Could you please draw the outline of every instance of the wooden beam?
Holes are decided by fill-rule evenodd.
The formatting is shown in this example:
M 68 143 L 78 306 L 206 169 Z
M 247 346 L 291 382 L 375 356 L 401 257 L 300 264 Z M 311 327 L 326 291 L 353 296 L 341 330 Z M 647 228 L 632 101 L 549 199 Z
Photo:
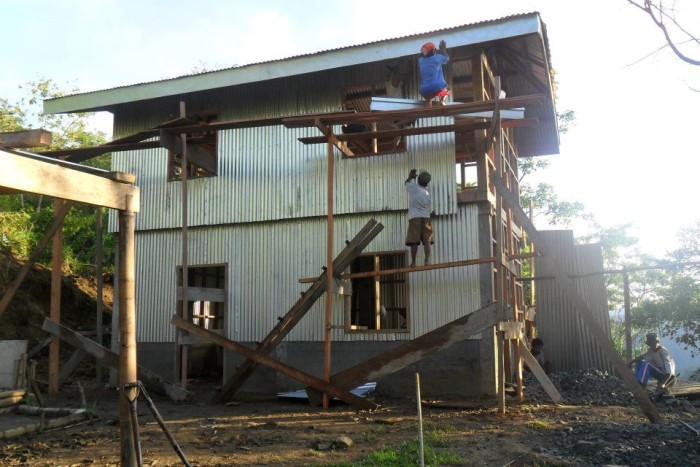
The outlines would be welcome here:
M 554 403 L 563 403 L 563 398 L 539 364 L 536 359 L 531 353 L 524 341 L 519 340 L 519 347 L 521 356 L 536 378 L 540 383 L 545 391 L 547 393 Z
M 58 385 L 59 387 L 64 384 L 67 378 L 78 368 L 80 364 L 87 355 L 85 351 L 81 349 L 76 349 L 67 362 L 63 364 L 59 371 L 58 380 Z M 54 338 L 58 339 L 57 337 Z
M 63 219 L 73 204 L 72 202 L 65 202 L 55 214 L 52 224 L 43 237 L 37 245 L 29 258 L 20 270 L 17 276 L 0 301 L 0 316 L 5 312 L 9 303 L 25 278 L 38 259 L 40 255 L 49 242 L 62 225 Z
M 0 150 L 0 186 L 24 192 L 39 194 L 72 201 L 122 210 L 128 208 L 137 212 L 139 208 L 139 189 L 132 185 L 117 182 L 98 176 L 80 172 L 48 163 L 32 159 Z M 131 203 L 127 204 L 127 197 L 131 197 Z
M 493 326 L 497 323 L 496 303 L 492 303 L 488 305 L 399 346 L 338 373 L 331 378 L 330 383 L 342 389 L 349 389 L 361 384 L 402 370 L 408 366 L 423 359 L 436 352 L 444 350 L 467 339 L 471 336 Z M 306 388 L 310 401 L 317 404 L 320 400 L 320 394 L 314 393 L 313 389 Z
M 458 267 L 495 262 L 495 257 L 490 257 L 486 258 L 479 258 L 475 259 L 433 264 L 429 265 L 382 270 L 378 271 L 371 271 L 356 273 L 341 274 L 335 276 L 341 279 L 353 279 L 370 277 L 387 275 L 391 275 L 399 273 L 418 272 L 422 271 Z M 299 283 L 308 283 L 316 281 L 318 279 L 310 277 L 299 279 Z
M 466 120 L 458 120 L 455 124 L 431 126 L 425 127 L 414 127 L 401 129 L 383 130 L 335 135 L 336 139 L 340 142 L 359 141 L 375 138 L 392 138 L 417 135 L 458 132 L 467 132 L 487 129 L 491 126 L 489 122 L 469 122 Z M 508 128 L 528 126 L 535 126 L 538 122 L 537 118 L 526 118 L 528 119 L 502 121 L 502 128 Z M 327 143 L 326 136 L 318 136 L 316 137 L 302 137 L 297 139 L 304 144 L 318 144 Z
M 377 112 L 365 112 L 354 114 L 341 113 L 321 115 L 309 115 L 283 118 L 283 124 L 289 128 L 316 127 L 319 118 L 323 124 L 332 125 L 351 123 L 367 123 L 385 121 L 408 120 L 416 120 L 420 118 L 429 118 L 449 116 L 457 116 L 461 114 L 494 110 L 495 106 L 495 100 L 487 100 L 461 104 L 442 106 L 425 107 L 421 109 Z M 499 109 L 510 109 L 539 103 L 547 96 L 543 94 L 534 94 L 524 96 L 510 97 L 499 100 Z
M 61 208 L 65 205 L 71 203 L 58 199 L 54 199 L 54 217 L 57 221 L 60 215 L 60 225 L 53 236 L 52 253 L 51 283 L 50 294 L 50 318 L 56 322 L 61 322 L 62 262 L 63 264 L 63 219 L 65 216 L 61 214 Z M 58 338 L 54 336 L 49 348 L 48 391 L 49 395 L 55 396 L 59 390 L 59 362 L 60 342 Z
M 210 173 L 217 174 L 217 169 L 216 159 L 214 155 L 208 152 L 199 145 L 188 142 L 187 143 L 187 158 L 189 162 L 194 164 Z M 160 145 L 173 153 L 182 154 L 182 137 L 179 135 L 174 135 L 165 130 L 160 130 Z M 182 171 L 187 170 L 183 166 Z
M 327 271 L 320 275 L 307 291 L 303 293 L 299 299 L 256 348 L 258 352 L 270 353 L 304 316 L 313 305 L 326 291 L 326 281 L 328 276 Z M 383 225 L 372 218 L 355 236 L 338 255 L 334 261 L 334 270 L 341 271 L 349 267 L 352 262 L 383 229 Z M 213 399 L 215 403 L 227 400 L 242 386 L 258 364 L 252 360 L 247 360 L 240 365 L 229 379 L 217 393 Z
M 187 288 L 187 301 L 201 301 L 220 302 L 224 302 L 226 298 L 226 294 L 224 289 L 189 286 Z M 183 287 L 177 287 L 177 300 L 182 300 L 183 294 Z
M 416 109 L 422 109 L 426 107 L 425 101 L 410 99 L 376 97 L 372 97 L 370 111 L 386 111 Z M 514 108 L 500 111 L 500 118 L 509 120 L 512 119 L 524 119 L 525 108 Z M 454 117 L 474 119 L 491 119 L 496 111 L 494 110 L 488 110 L 455 115 Z M 446 102 L 445 105 L 457 105 L 464 104 L 463 102 Z
M 13 132 L 8 132 L 0 133 L 0 145 L 15 148 L 28 148 L 47 147 L 52 144 L 52 133 L 43 129 L 35 129 L 31 130 L 25 130 Z
M 59 338 L 75 348 L 83 351 L 95 359 L 101 364 L 115 369 L 119 367 L 119 355 L 111 350 L 48 318 L 45 318 L 41 329 Z M 188 397 L 189 393 L 178 386 L 164 379 L 150 370 L 144 367 L 138 366 L 138 379 L 151 391 L 168 397 L 174 401 L 183 401 Z
M 118 152 L 132 150 L 143 150 L 161 147 L 158 141 L 138 141 L 138 142 L 115 144 L 110 143 L 103 145 L 92 147 L 87 147 L 64 149 L 37 152 L 37 154 L 49 157 L 60 158 L 75 163 L 82 162 L 101 155 L 113 152 Z
M 327 393 L 357 407 L 367 409 L 377 409 L 377 405 L 348 391 L 342 390 L 322 380 L 283 363 L 273 358 L 205 329 L 199 327 L 175 315 L 171 319 L 171 323 L 178 328 L 199 336 L 205 338 L 215 344 L 240 354 L 249 359 L 312 387 L 322 392 Z
M 118 260 L 118 302 L 119 314 L 118 318 L 119 352 L 119 373 L 118 377 L 121 454 L 121 465 L 126 466 L 135 465 L 137 447 L 134 438 L 136 428 L 131 422 L 129 401 L 134 400 L 139 396 L 134 385 L 138 379 L 137 356 L 136 321 L 135 290 L 135 216 L 132 210 L 127 209 L 119 211 L 118 216 L 119 226 L 118 235 L 119 239 L 117 252 Z M 127 199 L 126 206 L 132 205 Z
M 619 376 L 625 383 L 634 396 L 642 409 L 652 423 L 657 423 L 662 420 L 658 410 L 650 400 L 646 391 L 641 387 L 625 362 L 620 355 L 610 339 L 596 320 L 588 306 L 564 271 L 548 253 L 548 243 L 535 227 L 519 205 L 517 199 L 506 187 L 502 179 L 494 173 L 491 178 L 495 186 L 511 209 L 517 222 L 524 227 L 534 243 L 538 245 L 538 252 L 542 255 L 541 259 L 549 264 L 556 282 L 573 303 L 576 312 L 611 363 Z

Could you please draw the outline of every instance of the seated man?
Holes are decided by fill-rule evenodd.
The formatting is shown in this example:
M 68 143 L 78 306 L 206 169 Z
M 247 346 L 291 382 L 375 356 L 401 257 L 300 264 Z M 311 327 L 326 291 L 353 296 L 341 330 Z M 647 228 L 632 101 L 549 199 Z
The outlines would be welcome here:
M 636 380 L 646 388 L 649 379 L 653 378 L 657 380 L 657 386 L 656 393 L 657 399 L 668 393 L 668 388 L 673 386 L 675 382 L 675 363 L 671 355 L 666 348 L 661 345 L 659 337 L 656 333 L 647 333 L 645 342 L 649 348 L 647 352 L 637 357 L 630 362 L 630 366 L 636 363 L 635 374 Z

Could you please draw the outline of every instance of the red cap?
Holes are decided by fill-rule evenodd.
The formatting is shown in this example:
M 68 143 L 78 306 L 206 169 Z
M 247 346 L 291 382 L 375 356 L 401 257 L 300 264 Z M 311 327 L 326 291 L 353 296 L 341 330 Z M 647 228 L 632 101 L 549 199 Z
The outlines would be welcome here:
M 429 53 L 436 48 L 433 42 L 427 42 L 421 46 L 421 52 L 425 51 L 425 52 Z

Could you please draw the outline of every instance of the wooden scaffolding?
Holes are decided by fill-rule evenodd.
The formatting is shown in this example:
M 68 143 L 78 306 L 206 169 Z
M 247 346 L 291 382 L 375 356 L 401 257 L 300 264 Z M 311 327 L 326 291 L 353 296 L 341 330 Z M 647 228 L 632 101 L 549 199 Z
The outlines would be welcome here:
M 658 421 L 659 415 L 622 360 L 569 279 L 547 254 L 547 245 L 519 204 L 517 153 L 513 137 L 515 127 L 538 124 L 536 119 L 502 119 L 502 111 L 541 104 L 545 93 L 502 98 L 500 79 L 490 71 L 483 55 L 474 59 L 475 74 L 472 89 L 477 89 L 470 102 L 442 106 L 368 112 L 346 111 L 299 116 L 203 123 L 187 120 L 183 102 L 177 119 L 99 147 L 46 153 L 75 161 L 81 161 L 105 152 L 163 147 L 180 154 L 182 167 L 187 167 L 188 156 L 205 164 L 207 155 L 200 149 L 201 135 L 226 129 L 279 125 L 289 128 L 317 128 L 322 135 L 299 139 L 306 144 L 326 144 L 328 157 L 326 266 L 324 274 L 316 278 L 303 278 L 302 282 L 311 282 L 312 286 L 262 342 L 252 351 L 212 333 L 189 326 L 180 310 L 171 320 L 175 326 L 244 355 L 247 359 L 216 396 L 218 401 L 226 400 L 239 388 L 257 365 L 262 364 L 295 378 L 310 386 L 311 400 L 321 397 L 323 406 L 327 408 L 330 394 L 357 403 L 348 390 L 369 377 L 378 377 L 404 368 L 410 363 L 486 329 L 494 329 L 497 341 L 498 399 L 500 411 L 505 412 L 505 383 L 515 370 L 519 397 L 522 401 L 521 361 L 525 361 L 556 403 L 562 399 L 524 343 L 524 293 L 519 281 L 522 259 L 547 261 L 555 272 L 556 281 L 570 297 L 586 326 L 651 420 Z M 477 187 L 459 193 L 460 200 L 479 203 L 479 258 L 392 271 L 409 273 L 429 269 L 478 265 L 481 278 L 481 303 L 486 305 L 469 315 L 353 368 L 331 376 L 330 360 L 333 295 L 331 278 L 352 278 L 353 274 L 343 274 L 344 269 L 371 239 L 366 232 L 360 232 L 335 259 L 333 249 L 333 194 L 334 152 L 339 150 L 346 157 L 355 157 L 351 142 L 392 138 L 397 141 L 407 136 L 434 133 L 455 133 L 457 163 L 476 165 Z M 270 358 L 269 354 L 325 291 L 324 376 L 319 380 Z M 182 179 L 183 277 L 187 277 L 187 173 L 184 169 Z M 186 382 L 187 343 L 177 355 L 183 388 Z M 334 128 L 344 125 L 360 125 L 368 131 L 335 134 Z M 438 117 L 452 117 L 454 123 L 446 125 L 417 125 Z M 186 303 L 188 284 L 184 280 L 181 292 L 182 302 Z M 520 253 L 526 243 L 534 250 L 527 254 Z M 388 273 L 374 271 L 373 275 Z

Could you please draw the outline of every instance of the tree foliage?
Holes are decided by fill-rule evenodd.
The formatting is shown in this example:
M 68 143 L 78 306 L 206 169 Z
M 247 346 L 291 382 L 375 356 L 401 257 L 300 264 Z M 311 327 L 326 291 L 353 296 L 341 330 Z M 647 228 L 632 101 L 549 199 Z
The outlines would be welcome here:
M 671 336 L 694 355 L 698 354 L 700 346 L 700 220 L 693 226 L 684 228 L 679 233 L 680 246 L 675 250 L 667 254 L 666 261 L 659 263 L 665 268 L 644 273 L 641 283 L 647 286 L 640 291 L 633 314 L 635 326 L 651 330 L 660 330 L 664 335 Z
M 545 217 L 550 225 L 557 225 L 569 227 L 573 221 L 579 219 L 588 221 L 592 220 L 592 215 L 585 210 L 584 204 L 578 201 L 565 201 L 560 199 L 550 184 L 542 182 L 533 187 L 527 184 L 521 184 L 520 202 L 523 209 L 527 211 L 531 205 L 533 208 L 533 219 L 541 216 Z
M 40 79 L 20 87 L 26 94 L 16 102 L 10 102 L 6 99 L 0 99 L 0 133 L 36 128 L 42 128 L 52 133 L 52 149 L 87 147 L 103 144 L 108 141 L 105 133 L 90 129 L 89 119 L 93 114 L 46 115 L 42 113 L 41 105 L 43 100 L 62 96 L 66 94 L 56 83 L 49 79 Z M 18 256 L 27 257 L 33 250 L 53 220 L 54 203 L 44 196 L 28 194 L 0 196 L 0 246 L 10 250 Z M 77 273 L 90 271 L 94 263 L 96 247 L 95 207 L 81 205 L 72 207 L 64 221 L 64 268 Z M 102 168 L 110 168 L 110 154 L 89 160 L 86 164 Z M 105 240 L 104 251 L 106 264 L 111 262 L 114 252 L 114 240 L 108 236 Z M 50 264 L 51 252 L 47 247 L 40 258 L 40 263 Z M 102 210 L 103 226 L 106 222 L 106 211 Z M 35 148 L 28 151 L 45 150 L 47 148 Z M 72 88 L 71 93 L 78 92 Z

